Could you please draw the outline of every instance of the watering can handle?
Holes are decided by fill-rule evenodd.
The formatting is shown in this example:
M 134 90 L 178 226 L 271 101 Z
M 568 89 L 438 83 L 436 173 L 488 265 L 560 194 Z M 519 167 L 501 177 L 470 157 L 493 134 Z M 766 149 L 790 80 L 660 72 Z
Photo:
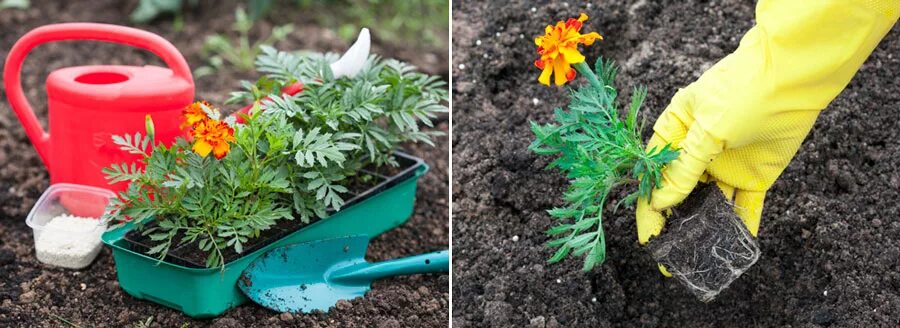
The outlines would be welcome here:
M 177 76 L 181 77 L 193 86 L 192 74 L 186 61 L 174 45 L 158 35 L 150 32 L 128 27 L 108 24 L 92 23 L 64 23 L 43 26 L 29 32 L 19 39 L 10 51 L 6 60 L 3 78 L 8 100 L 12 108 L 23 125 L 26 132 L 44 163 L 49 165 L 49 134 L 42 128 L 26 98 L 22 90 L 20 75 L 22 65 L 29 52 L 39 45 L 50 42 L 72 40 L 83 40 L 102 41 L 127 45 L 147 50 L 160 57 L 173 72 Z

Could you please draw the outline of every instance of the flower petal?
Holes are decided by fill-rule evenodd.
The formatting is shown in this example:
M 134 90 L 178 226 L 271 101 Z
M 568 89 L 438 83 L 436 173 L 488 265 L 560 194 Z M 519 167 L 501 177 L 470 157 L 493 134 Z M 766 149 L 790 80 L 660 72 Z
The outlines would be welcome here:
M 587 20 L 590 17 L 584 13 L 580 13 L 580 15 L 578 19 L 579 22 L 583 22 Z
M 229 152 L 230 148 L 230 147 L 229 143 L 225 142 L 218 142 L 213 149 L 213 152 L 216 158 L 219 159 L 223 158 Z
M 539 75 L 538 81 L 542 84 L 549 86 L 550 84 L 550 80 L 551 74 L 553 70 L 553 66 L 551 65 L 545 65 L 540 76 Z
M 603 37 L 599 34 L 595 32 L 592 32 L 587 34 L 579 36 L 579 42 L 581 42 L 588 46 L 589 46 L 593 44 L 595 40 L 603 40 Z
M 572 30 L 576 32 L 580 31 L 583 25 L 583 22 L 587 20 L 587 15 L 581 12 L 581 16 L 577 19 L 573 18 L 569 18 L 566 23 L 567 26 Z
M 580 63 L 585 61 L 585 57 L 574 47 L 562 47 L 559 49 L 563 56 L 566 62 L 570 64 Z
M 564 85 L 567 81 L 566 76 L 568 71 L 572 69 L 570 65 L 562 58 L 558 58 L 553 62 L 554 66 L 554 71 L 555 83 L 558 87 Z
M 204 140 L 197 140 L 194 144 L 192 148 L 193 151 L 203 157 L 206 157 L 210 152 L 213 148 L 213 146 Z

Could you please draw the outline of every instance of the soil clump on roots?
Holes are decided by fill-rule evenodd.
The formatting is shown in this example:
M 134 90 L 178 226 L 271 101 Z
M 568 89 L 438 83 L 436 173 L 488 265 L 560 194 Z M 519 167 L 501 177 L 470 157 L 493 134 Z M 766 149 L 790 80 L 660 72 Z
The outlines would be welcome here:
M 666 269 L 670 273 L 703 302 L 709 302 L 757 261 L 760 253 L 758 244 L 735 213 L 733 208 L 714 184 L 699 185 L 682 203 L 674 208 L 661 234 L 651 239 L 646 248 L 656 262 L 662 264 Z

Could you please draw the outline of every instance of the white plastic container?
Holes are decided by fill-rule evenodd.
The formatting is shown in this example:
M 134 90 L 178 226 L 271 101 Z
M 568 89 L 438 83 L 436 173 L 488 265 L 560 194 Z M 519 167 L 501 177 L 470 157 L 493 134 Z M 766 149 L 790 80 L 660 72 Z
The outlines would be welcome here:
M 109 190 L 88 186 L 63 183 L 59 183 L 50 186 L 38 200 L 26 218 L 26 224 L 33 229 L 36 253 L 39 261 L 51 265 L 74 269 L 80 269 L 89 265 L 95 258 L 103 246 L 99 236 L 107 229 L 100 219 L 109 201 L 115 194 Z

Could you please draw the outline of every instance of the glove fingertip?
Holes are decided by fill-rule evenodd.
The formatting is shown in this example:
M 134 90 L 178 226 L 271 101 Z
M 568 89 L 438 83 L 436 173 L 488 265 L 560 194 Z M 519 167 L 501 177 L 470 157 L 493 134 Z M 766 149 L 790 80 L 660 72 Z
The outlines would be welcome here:
M 654 190 L 650 201 L 650 205 L 653 210 L 660 211 L 673 207 L 681 202 L 687 197 L 687 193 L 682 192 L 671 187 L 664 186 L 662 188 Z
M 734 201 L 734 197 L 736 189 L 732 186 L 720 181 L 717 181 L 716 183 L 719 189 L 722 193 L 725 198 L 729 201 Z
M 735 212 L 742 220 L 750 233 L 753 237 L 757 237 L 761 219 L 761 215 L 764 203 L 766 192 L 764 191 L 760 192 L 740 190 L 735 193 L 734 201 L 735 203 Z
M 665 219 L 662 214 L 653 210 L 647 202 L 646 200 L 640 199 L 638 203 L 636 211 L 636 222 L 639 245 L 646 245 L 651 237 L 658 235 L 662 230 L 665 223 Z
M 665 266 L 659 263 L 658 264 L 658 268 L 661 274 L 667 278 L 671 278 L 673 275 L 667 270 Z

